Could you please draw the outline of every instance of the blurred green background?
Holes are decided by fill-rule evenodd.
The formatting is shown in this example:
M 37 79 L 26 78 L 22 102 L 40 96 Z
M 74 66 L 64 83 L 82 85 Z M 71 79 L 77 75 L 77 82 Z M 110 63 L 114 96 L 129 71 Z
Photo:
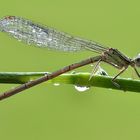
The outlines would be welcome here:
M 140 139 L 140 135 L 139 131 L 140 127 L 140 94 L 129 92 L 125 92 L 100 88 L 92 88 L 85 92 L 79 92 L 75 90 L 74 86 L 70 85 L 61 85 L 56 87 L 46 82 L 1 102 L 0 103 L 0 130 L 1 134 L 0 138 L 4 140 L 45 140 L 43 139 L 53 140 L 125 140 Z M 73 0 L 69 1 L 63 0 L 26 0 L 22 1 L 16 0 L 1 0 L 0 5 L 0 17 L 8 15 L 14 15 L 24 17 L 45 25 L 51 26 L 74 35 L 97 41 L 103 44 L 120 50 L 132 58 L 139 53 L 140 39 L 140 1 L 136 0 L 119 0 L 115 1 L 111 0 Z M 28 46 L 11 38 L 4 33 L 0 33 L 0 54 L 1 66 L 0 70 L 5 72 L 9 71 L 13 72 L 18 71 L 54 71 L 64 66 L 97 54 L 91 52 L 67 53 L 51 51 Z M 102 67 L 111 75 L 115 75 L 118 71 L 110 66 L 103 64 Z M 136 77 L 134 73 L 130 68 L 121 77 Z M 17 85 L 7 85 L 1 84 L 0 87 L 1 92 L 16 86 Z M 91 72 L 92 68 L 91 66 L 86 66 L 75 71 Z

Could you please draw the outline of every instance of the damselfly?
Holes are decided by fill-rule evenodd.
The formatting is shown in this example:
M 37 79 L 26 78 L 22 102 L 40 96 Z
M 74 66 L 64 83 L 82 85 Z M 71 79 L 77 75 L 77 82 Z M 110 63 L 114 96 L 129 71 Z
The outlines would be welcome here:
M 52 73 L 35 80 L 29 82 L 8 91 L 0 95 L 0 100 L 4 99 L 17 93 L 24 90 L 39 84 L 69 71 L 88 64 L 97 62 L 97 63 L 95 67 L 96 70 L 97 66 L 102 62 L 105 62 L 113 66 L 118 69 L 120 69 L 120 72 L 112 79 L 112 83 L 119 88 L 121 87 L 114 80 L 121 74 L 130 66 L 135 70 L 136 74 L 140 77 L 140 75 L 137 70 L 136 67 L 140 67 L 140 56 L 139 54 L 136 58 L 132 59 L 128 57 L 116 49 L 107 47 L 104 47 L 104 46 L 94 42 L 95 41 L 91 41 L 77 37 L 75 37 L 66 33 L 57 30 L 46 26 L 42 26 L 31 21 L 20 17 L 12 16 L 7 16 L 0 20 L 0 29 L 2 32 L 6 32 L 15 38 L 19 40 L 36 46 L 41 47 L 59 50 L 66 51 L 74 51 L 89 50 L 97 53 L 101 55 L 92 57 L 77 63 L 72 64 Z

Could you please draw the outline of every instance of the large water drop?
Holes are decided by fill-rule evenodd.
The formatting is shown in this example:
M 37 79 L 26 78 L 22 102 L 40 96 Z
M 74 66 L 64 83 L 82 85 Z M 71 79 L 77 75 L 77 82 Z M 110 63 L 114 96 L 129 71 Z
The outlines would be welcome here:
M 52 85 L 57 86 L 61 85 L 59 84 L 61 83 L 55 83 Z
M 74 86 L 77 91 L 82 92 L 83 92 L 89 89 L 89 87 L 83 86 L 78 86 L 76 85 Z

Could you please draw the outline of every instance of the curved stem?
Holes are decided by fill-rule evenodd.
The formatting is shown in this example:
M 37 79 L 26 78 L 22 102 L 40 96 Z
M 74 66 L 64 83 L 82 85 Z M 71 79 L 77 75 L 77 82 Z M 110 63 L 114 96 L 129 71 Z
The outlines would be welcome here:
M 80 72 L 82 73 L 73 73 L 63 74 L 47 82 L 64 84 L 70 84 L 82 86 L 99 87 L 113 89 L 126 91 L 139 92 L 140 92 L 140 80 L 137 80 L 129 78 L 117 78 L 116 81 L 121 87 L 122 88 L 118 88 L 112 84 L 111 79 L 114 77 L 108 76 L 104 76 L 96 75 L 91 78 L 91 80 L 89 80 L 89 78 L 91 74 L 90 73 L 86 73 Z M 36 79 L 43 76 L 49 72 L 0 72 L 0 83 L 17 84 L 22 84 L 28 82 L 28 81 Z

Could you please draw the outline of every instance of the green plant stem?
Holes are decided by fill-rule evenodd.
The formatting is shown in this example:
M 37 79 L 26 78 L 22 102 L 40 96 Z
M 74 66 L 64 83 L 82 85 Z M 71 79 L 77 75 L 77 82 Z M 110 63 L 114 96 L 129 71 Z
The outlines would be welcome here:
M 140 92 L 140 80 L 136 80 L 129 78 L 117 78 L 116 81 L 121 87 L 122 88 L 118 88 L 112 84 L 111 79 L 114 77 L 108 76 L 103 76 L 97 75 L 93 76 L 91 80 L 89 80 L 90 74 L 91 73 L 69 73 L 67 74 L 63 74 L 58 77 L 55 78 L 47 82 L 65 84 L 71 84 L 80 86 L 99 87 L 113 89 L 126 91 L 139 92 Z M 18 84 L 22 84 L 40 77 L 44 76 L 47 72 L 0 72 L 0 83 Z

